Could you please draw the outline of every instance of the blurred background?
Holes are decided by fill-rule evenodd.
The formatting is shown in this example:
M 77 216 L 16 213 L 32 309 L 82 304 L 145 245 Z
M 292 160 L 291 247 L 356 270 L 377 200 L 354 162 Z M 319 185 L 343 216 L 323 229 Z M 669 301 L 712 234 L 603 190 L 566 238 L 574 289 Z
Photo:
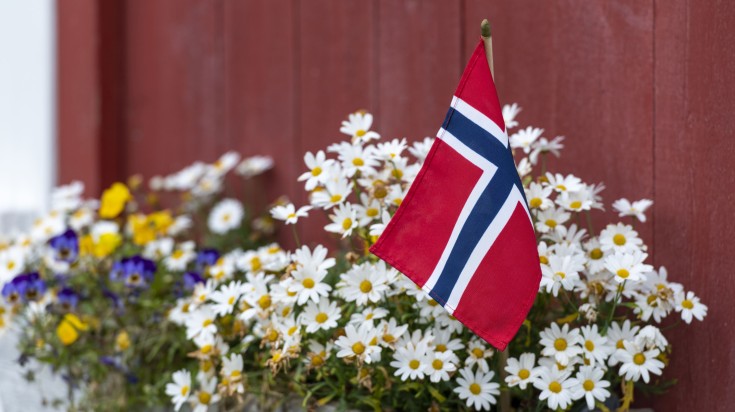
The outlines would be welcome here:
M 306 201 L 296 177 L 303 170 L 302 153 L 319 149 L 339 139 L 339 122 L 354 110 L 365 109 L 375 114 L 375 128 L 384 138 L 407 137 L 411 142 L 436 133 L 465 63 L 478 38 L 480 19 L 489 17 L 493 31 L 496 81 L 501 102 L 521 104 L 520 124 L 545 128 L 547 137 L 566 136 L 563 160 L 550 168 L 580 175 L 586 182 L 605 182 L 604 198 L 609 202 L 621 197 L 654 199 L 648 223 L 636 228 L 651 247 L 655 265 L 667 265 L 671 279 L 687 284 L 711 309 L 705 322 L 671 332 L 675 354 L 665 376 L 678 378 L 680 384 L 666 395 L 646 402 L 658 410 L 726 410 L 735 403 L 735 333 L 732 329 L 735 261 L 728 240 L 734 233 L 735 176 L 735 115 L 735 4 L 723 1 L 659 0 L 598 1 L 362 0 L 195 0 L 0 0 L 0 234 L 25 226 L 46 204 L 51 185 L 83 180 L 89 196 L 97 196 L 107 185 L 135 174 L 151 176 L 175 171 L 196 160 L 213 161 L 227 150 L 274 156 L 276 163 L 266 195 L 268 202 L 284 193 L 299 205 Z

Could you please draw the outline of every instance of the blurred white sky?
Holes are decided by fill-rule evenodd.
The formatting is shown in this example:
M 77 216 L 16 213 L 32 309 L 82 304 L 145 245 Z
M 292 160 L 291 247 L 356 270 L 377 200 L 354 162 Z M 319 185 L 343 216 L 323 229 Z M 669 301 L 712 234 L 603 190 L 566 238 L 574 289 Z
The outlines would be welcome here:
M 54 153 L 55 117 L 54 113 L 55 85 L 55 25 L 53 0 L 0 0 L 0 234 L 18 225 L 26 224 L 31 218 L 29 214 L 43 210 L 47 207 L 49 192 L 55 180 L 55 157 Z

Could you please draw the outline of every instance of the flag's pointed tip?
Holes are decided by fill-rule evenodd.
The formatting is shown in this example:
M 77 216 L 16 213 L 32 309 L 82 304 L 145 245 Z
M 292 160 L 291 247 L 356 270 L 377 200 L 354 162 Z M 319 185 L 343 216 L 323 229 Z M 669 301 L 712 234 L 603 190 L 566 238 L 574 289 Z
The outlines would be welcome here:
M 491 37 L 491 34 L 490 25 L 487 19 L 483 19 L 482 23 L 481 24 L 481 33 L 482 37 L 487 38 Z

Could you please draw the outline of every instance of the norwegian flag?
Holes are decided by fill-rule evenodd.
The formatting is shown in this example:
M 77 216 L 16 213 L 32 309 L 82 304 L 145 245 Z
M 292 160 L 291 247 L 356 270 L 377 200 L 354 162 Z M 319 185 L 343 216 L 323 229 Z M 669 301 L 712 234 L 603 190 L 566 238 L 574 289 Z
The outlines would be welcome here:
M 519 329 L 535 299 L 541 276 L 541 271 L 534 230 L 523 188 L 513 160 L 495 87 L 485 55 L 484 43 L 480 41 L 466 67 L 443 124 L 422 168 L 397 212 L 370 251 L 410 278 L 455 317 L 482 338 L 500 350 L 504 349 Z

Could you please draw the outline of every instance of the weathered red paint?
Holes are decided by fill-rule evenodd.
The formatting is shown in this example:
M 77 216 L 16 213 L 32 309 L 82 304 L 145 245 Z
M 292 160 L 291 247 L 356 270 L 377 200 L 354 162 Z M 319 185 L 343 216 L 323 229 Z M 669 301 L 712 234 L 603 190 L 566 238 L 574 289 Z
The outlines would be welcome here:
M 734 204 L 735 120 L 732 113 L 735 90 L 735 6 L 725 2 L 697 2 L 686 0 L 619 1 L 613 2 L 519 0 L 512 2 L 472 0 L 449 1 L 256 1 L 130 0 L 114 13 L 91 0 L 59 0 L 59 123 L 60 181 L 83 177 L 94 193 L 109 180 L 137 173 L 148 175 L 171 172 L 197 159 L 210 161 L 230 148 L 247 155 L 262 153 L 276 157 L 277 165 L 264 192 L 269 200 L 282 192 L 298 203 L 306 202 L 301 184 L 293 181 L 303 169 L 302 152 L 319 149 L 339 138 L 338 125 L 347 112 L 364 108 L 376 114 L 376 128 L 385 138 L 404 137 L 414 140 L 436 133 L 462 68 L 478 36 L 480 19 L 489 17 L 493 29 L 496 79 L 501 101 L 521 103 L 520 122 L 546 128 L 546 136 L 567 135 L 563 159 L 549 166 L 606 184 L 605 199 L 649 197 L 655 201 L 650 221 L 636 227 L 655 252 L 655 264 L 668 266 L 670 277 L 692 289 L 711 307 L 707 321 L 671 332 L 675 352 L 665 376 L 679 379 L 680 385 L 662 397 L 648 401 L 658 410 L 729 410 L 735 401 L 735 358 L 732 353 L 735 285 L 730 276 L 735 259 L 727 248 L 735 226 L 729 207 Z M 301 226 L 302 238 L 315 240 L 324 219 Z M 610 211 L 597 217 L 596 226 L 615 217 Z M 120 54 L 99 47 L 100 42 L 118 45 Z M 105 79 L 118 79 L 121 89 L 110 88 Z

